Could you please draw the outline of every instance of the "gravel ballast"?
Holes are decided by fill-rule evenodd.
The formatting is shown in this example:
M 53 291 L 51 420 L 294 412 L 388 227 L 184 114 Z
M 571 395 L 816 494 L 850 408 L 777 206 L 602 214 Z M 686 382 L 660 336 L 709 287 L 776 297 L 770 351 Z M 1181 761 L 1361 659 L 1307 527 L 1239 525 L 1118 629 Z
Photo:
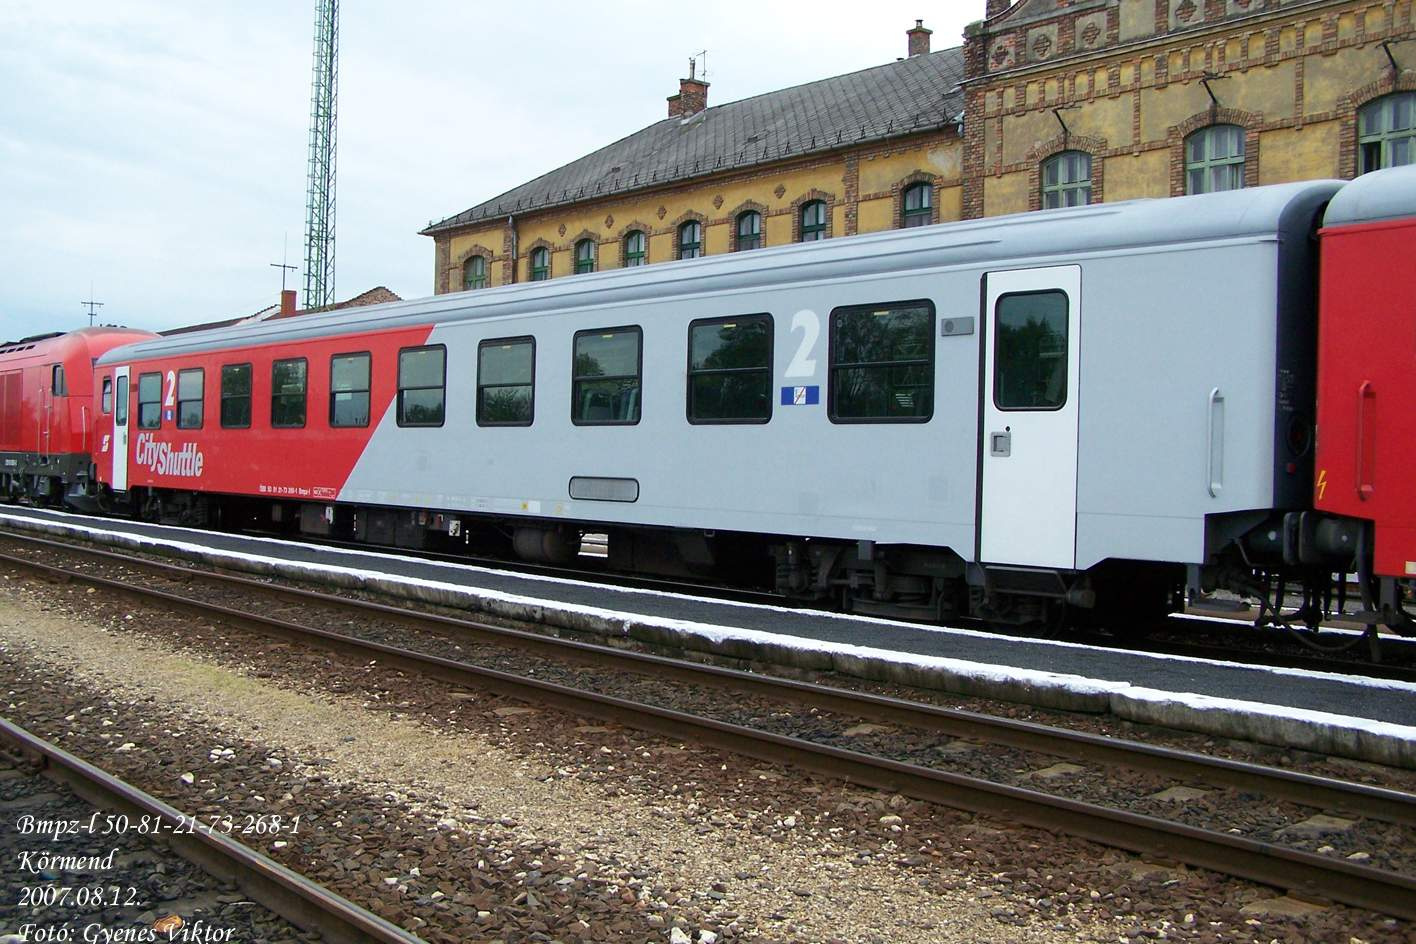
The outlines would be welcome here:
M 1020 830 L 910 801 L 813 780 L 790 771 L 387 672 L 376 666 L 349 666 L 235 633 L 169 623 L 156 613 L 118 609 L 78 589 L 22 586 L 0 601 L 0 653 L 13 677 L 7 713 L 101 765 L 134 765 L 158 795 L 200 797 L 208 806 L 305 811 L 312 833 L 269 852 L 293 867 L 331 872 L 336 890 L 433 940 L 456 939 L 474 921 L 488 939 L 670 939 L 676 936 L 829 941 L 1099 941 L 1158 936 L 1199 940 L 1399 940 L 1406 929 L 1379 917 L 1339 908 L 1306 909 L 1268 890 L 1030 830 Z

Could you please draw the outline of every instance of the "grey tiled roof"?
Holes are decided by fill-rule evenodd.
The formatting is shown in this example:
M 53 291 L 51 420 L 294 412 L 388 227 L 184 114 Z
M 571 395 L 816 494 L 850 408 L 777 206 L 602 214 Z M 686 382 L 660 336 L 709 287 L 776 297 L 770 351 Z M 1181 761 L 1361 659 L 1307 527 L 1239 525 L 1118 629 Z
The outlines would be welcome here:
M 959 46 L 714 107 L 687 119 L 667 118 L 492 199 L 427 227 L 422 234 L 431 235 L 488 219 L 649 188 L 720 172 L 922 131 L 956 123 L 963 110 L 963 52 Z

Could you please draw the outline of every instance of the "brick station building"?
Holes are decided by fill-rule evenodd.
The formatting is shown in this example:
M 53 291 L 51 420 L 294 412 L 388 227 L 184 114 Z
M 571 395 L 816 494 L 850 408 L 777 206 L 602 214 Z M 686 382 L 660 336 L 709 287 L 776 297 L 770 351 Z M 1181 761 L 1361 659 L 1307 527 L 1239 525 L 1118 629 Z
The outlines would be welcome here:
M 647 128 L 422 230 L 435 244 L 434 291 L 441 293 L 934 222 L 1029 211 L 1043 207 L 1174 195 L 1313 178 L 1353 176 L 1377 167 L 1416 162 L 1416 0 L 979 0 L 986 18 L 967 27 L 962 46 L 931 50 L 931 33 L 921 21 L 908 31 L 905 59 L 710 108 L 708 83 L 691 75 L 668 100 L 668 117 Z

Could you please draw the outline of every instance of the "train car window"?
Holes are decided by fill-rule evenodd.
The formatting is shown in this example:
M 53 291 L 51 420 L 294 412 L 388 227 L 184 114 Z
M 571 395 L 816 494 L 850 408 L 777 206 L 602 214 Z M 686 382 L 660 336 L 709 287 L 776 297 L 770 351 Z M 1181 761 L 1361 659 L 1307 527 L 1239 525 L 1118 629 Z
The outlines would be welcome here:
M 435 427 L 443 425 L 445 413 L 445 347 L 441 345 L 401 349 L 399 355 L 397 425 L 415 427 Z
M 177 381 L 177 427 L 184 429 L 196 429 L 202 427 L 204 419 L 204 369 L 197 368 L 179 371 Z
M 928 301 L 911 301 L 837 308 L 832 311 L 830 323 L 830 371 L 827 414 L 834 423 L 873 422 L 923 422 L 932 418 L 934 377 L 934 305 Z
M 104 376 L 102 379 L 101 394 L 101 410 L 104 415 L 108 415 L 112 412 L 113 400 L 113 380 L 111 376 Z
M 157 373 L 147 373 L 139 375 L 138 392 L 138 428 L 143 429 L 156 429 L 160 427 L 161 374 Z
M 574 336 L 572 399 L 572 422 L 577 425 L 622 425 L 639 423 L 641 413 L 642 330 L 637 325 L 577 332 Z
M 330 405 L 330 427 L 368 427 L 370 417 L 370 397 L 371 355 L 367 352 L 361 353 L 334 355 L 331 360 Z
M 529 337 L 484 340 L 479 344 L 476 419 L 478 426 L 530 426 L 534 417 L 535 340 Z
M 770 315 L 760 314 L 736 317 L 696 320 L 689 325 L 688 354 L 687 417 L 690 423 L 765 423 L 771 418 L 771 376 L 773 329 Z
M 115 428 L 125 426 L 128 422 L 130 387 L 129 383 L 125 382 L 117 387 L 115 414 Z
M 1053 290 L 1005 295 L 998 299 L 995 309 L 994 403 L 1001 410 L 1057 410 L 1065 404 L 1067 392 L 1068 332 L 1068 301 L 1065 292 Z
M 304 358 L 276 360 L 272 366 L 272 387 L 271 426 L 277 428 L 296 428 L 305 426 L 306 418 L 307 363 Z
M 226 428 L 249 428 L 251 424 L 251 393 L 252 364 L 224 364 L 221 370 L 221 427 Z
M 68 396 L 65 372 L 63 364 L 55 364 L 52 368 L 52 382 L 51 391 L 54 396 Z

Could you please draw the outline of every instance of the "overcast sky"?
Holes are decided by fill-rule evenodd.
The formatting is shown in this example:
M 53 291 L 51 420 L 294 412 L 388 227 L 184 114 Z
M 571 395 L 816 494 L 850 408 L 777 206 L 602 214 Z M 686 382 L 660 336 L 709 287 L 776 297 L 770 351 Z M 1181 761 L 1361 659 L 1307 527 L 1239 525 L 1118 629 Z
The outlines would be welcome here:
M 278 299 L 282 245 L 288 240 L 288 261 L 302 269 L 314 0 L 191 3 L 180 0 L 3 0 L 0 11 L 0 340 L 88 324 L 84 300 L 101 300 L 100 321 L 156 330 L 251 313 Z M 465 0 L 348 0 L 341 5 L 338 110 L 336 296 L 341 300 L 380 284 L 407 298 L 431 294 L 433 246 L 418 230 L 659 120 L 690 56 L 706 47 L 710 106 L 890 61 L 906 53 L 906 30 L 922 16 L 938 49 L 959 44 L 964 24 L 983 15 L 984 0 L 764 2 L 757 0 L 679 4 L 630 0 L 496 4 Z

